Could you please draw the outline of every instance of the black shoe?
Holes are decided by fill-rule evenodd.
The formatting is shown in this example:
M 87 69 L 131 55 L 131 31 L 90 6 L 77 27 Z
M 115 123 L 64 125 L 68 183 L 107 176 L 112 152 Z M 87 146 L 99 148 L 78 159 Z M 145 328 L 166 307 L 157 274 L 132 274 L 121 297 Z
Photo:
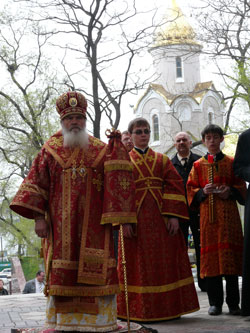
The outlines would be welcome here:
M 208 314 L 211 315 L 215 315 L 213 316 L 220 315 L 222 312 L 222 307 L 220 306 L 210 306 L 209 311 L 208 309 Z
M 143 325 L 141 325 L 142 327 L 136 332 L 145 333 L 157 333 L 159 332 L 155 329 L 150 328 Z
M 229 307 L 229 314 L 231 315 L 238 316 L 236 315 L 241 315 L 241 310 L 239 306 L 238 305 L 235 307 Z

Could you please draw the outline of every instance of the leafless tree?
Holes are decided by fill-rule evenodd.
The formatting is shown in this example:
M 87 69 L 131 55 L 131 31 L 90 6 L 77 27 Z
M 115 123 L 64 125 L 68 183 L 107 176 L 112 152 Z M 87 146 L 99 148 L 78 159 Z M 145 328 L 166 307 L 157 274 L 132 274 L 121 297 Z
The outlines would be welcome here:
M 229 94 L 224 99 L 227 103 L 227 111 L 225 125 L 225 134 L 229 130 L 230 118 L 239 101 L 244 101 L 249 111 L 250 107 L 250 55 L 250 2 L 247 0 L 202 0 L 203 6 L 198 11 L 197 17 L 201 28 L 199 38 L 205 45 L 204 51 L 212 58 L 217 66 L 218 72 L 228 90 Z
M 55 80 L 56 72 L 52 72 L 52 67 L 48 62 L 46 55 L 43 50 L 49 40 L 49 35 L 44 35 L 39 27 L 27 21 L 19 22 L 17 16 L 11 17 L 5 12 L 0 17 L 0 67 L 1 71 L 0 98 L 0 157 L 1 161 L 0 182 L 0 195 L 1 199 L 0 216 L 0 221 L 1 229 L 7 231 L 30 246 L 37 251 L 37 248 L 27 236 L 27 230 L 21 229 L 17 224 L 18 218 L 13 216 L 8 208 L 14 189 L 27 174 L 35 154 L 36 154 L 43 144 L 45 139 L 50 135 L 55 124 L 52 112 L 54 113 L 54 99 L 56 87 Z
M 117 128 L 120 123 L 122 99 L 128 93 L 136 93 L 148 83 L 152 76 L 143 75 L 134 65 L 134 61 L 137 56 L 143 56 L 149 41 L 152 42 L 152 33 L 154 26 L 154 16 L 150 26 L 136 30 L 130 29 L 139 19 L 139 14 L 136 8 L 135 0 L 125 0 L 121 1 L 111 0 L 33 0 L 27 1 L 21 0 L 21 4 L 25 2 L 33 12 L 32 20 L 50 23 L 51 32 L 55 35 L 53 45 L 58 47 L 62 55 L 61 60 L 66 76 L 64 84 L 71 89 L 76 89 L 83 92 L 88 97 L 89 105 L 88 119 L 93 123 L 93 135 L 100 138 L 100 127 L 103 114 L 108 118 L 111 127 Z

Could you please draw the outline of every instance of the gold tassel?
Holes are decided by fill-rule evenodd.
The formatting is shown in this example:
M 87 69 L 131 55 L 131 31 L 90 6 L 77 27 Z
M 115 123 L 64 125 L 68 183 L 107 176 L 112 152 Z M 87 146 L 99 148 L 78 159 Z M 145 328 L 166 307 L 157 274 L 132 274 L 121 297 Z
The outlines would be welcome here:
M 214 196 L 212 192 L 210 195 L 209 193 L 209 222 L 212 223 L 214 222 Z M 209 183 L 212 184 L 213 184 L 213 177 L 214 179 L 213 170 L 213 164 L 212 162 L 209 166 L 208 175 Z
M 130 333 L 130 325 L 129 312 L 128 295 L 127 277 L 126 266 L 125 252 L 124 243 L 123 230 L 123 226 L 121 223 L 120 228 L 121 245 L 122 257 L 122 261 L 124 277 L 124 281 L 125 297 L 126 307 L 127 317 L 128 333 Z

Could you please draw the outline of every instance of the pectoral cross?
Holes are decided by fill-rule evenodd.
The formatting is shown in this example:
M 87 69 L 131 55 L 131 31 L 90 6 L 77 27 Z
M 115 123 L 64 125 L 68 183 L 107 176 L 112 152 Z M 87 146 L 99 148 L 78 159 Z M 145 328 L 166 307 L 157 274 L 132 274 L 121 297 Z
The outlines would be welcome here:
M 80 165 L 78 168 L 76 165 L 76 161 L 73 161 L 73 163 L 72 168 L 64 169 L 63 172 L 72 172 L 72 176 L 71 177 L 74 181 L 77 177 L 77 172 L 83 179 L 86 174 L 86 170 L 83 166 L 83 162 L 81 159 L 80 164 Z

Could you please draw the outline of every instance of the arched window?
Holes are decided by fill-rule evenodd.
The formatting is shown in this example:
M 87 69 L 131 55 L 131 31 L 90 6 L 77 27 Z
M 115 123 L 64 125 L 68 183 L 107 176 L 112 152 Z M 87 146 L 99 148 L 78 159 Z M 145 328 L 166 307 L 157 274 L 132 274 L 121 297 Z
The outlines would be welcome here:
M 182 66 L 182 62 L 181 57 L 176 57 L 176 78 L 182 78 L 183 76 Z
M 208 123 L 211 124 L 213 123 L 213 113 L 211 112 L 209 112 L 208 117 Z
M 159 141 L 159 120 L 157 115 L 153 115 L 152 124 L 153 122 L 153 140 L 155 141 Z
M 179 104 L 177 108 L 179 119 L 179 121 L 183 122 L 184 121 L 190 121 L 191 119 L 192 112 L 192 108 L 191 108 L 190 104 L 186 103 L 187 102 L 183 102 Z
M 210 107 L 208 107 L 208 124 L 212 124 L 214 121 L 214 112 L 212 108 Z

